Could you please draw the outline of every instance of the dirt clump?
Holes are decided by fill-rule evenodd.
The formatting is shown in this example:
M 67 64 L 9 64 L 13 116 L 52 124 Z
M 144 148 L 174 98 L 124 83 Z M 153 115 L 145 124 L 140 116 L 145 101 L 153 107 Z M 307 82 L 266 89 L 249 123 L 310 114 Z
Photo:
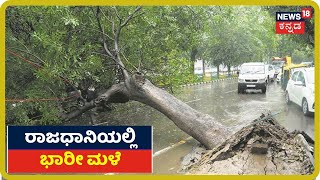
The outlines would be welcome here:
M 276 174 L 289 175 L 293 174 L 298 175 L 312 174 L 314 169 L 313 146 L 313 141 L 305 133 L 296 131 L 292 132 L 291 133 L 282 126 L 269 114 L 266 115 L 262 114 L 262 116 L 254 121 L 249 125 L 243 128 L 234 134 L 226 141 L 219 146 L 212 150 L 207 150 L 201 145 L 193 148 L 192 152 L 187 155 L 183 158 L 180 173 L 195 174 L 238 175 L 253 174 L 258 175 L 265 174 L 272 175 Z

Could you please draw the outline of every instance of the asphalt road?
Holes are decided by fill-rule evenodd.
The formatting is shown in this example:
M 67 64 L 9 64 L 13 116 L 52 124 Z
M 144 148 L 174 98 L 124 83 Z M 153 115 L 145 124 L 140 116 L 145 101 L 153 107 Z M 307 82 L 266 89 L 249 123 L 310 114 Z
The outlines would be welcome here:
M 309 136 L 314 137 L 314 116 L 308 117 L 304 116 L 300 107 L 294 104 L 286 105 L 284 97 L 284 92 L 278 83 L 269 83 L 266 94 L 262 94 L 260 91 L 252 90 L 247 90 L 247 94 L 237 94 L 237 80 L 228 80 L 205 85 L 200 85 L 184 88 L 179 96 L 191 106 L 200 111 L 208 114 L 215 118 L 218 121 L 234 130 L 237 130 L 249 123 L 264 112 L 269 111 L 273 114 L 276 114 L 275 117 L 279 123 L 286 127 L 289 131 L 298 130 L 305 131 Z
M 276 120 L 290 131 L 297 130 L 305 131 L 310 137 L 314 138 L 314 117 L 305 117 L 302 112 L 301 108 L 296 104 L 286 105 L 284 97 L 284 92 L 278 83 L 269 83 L 266 94 L 263 94 L 259 91 L 249 91 L 245 94 L 237 94 L 237 79 L 233 79 L 213 83 L 184 87 L 174 95 L 194 108 L 213 117 L 218 121 L 232 130 L 236 131 L 245 126 L 258 117 L 264 112 L 269 111 L 275 115 Z M 95 125 L 149 125 L 153 126 L 153 141 L 154 163 L 154 173 L 176 173 L 178 163 L 183 156 L 189 152 L 192 147 L 198 142 L 191 138 L 174 125 L 174 123 L 162 114 L 150 107 L 136 102 L 132 102 L 122 106 L 128 110 L 99 115 L 100 122 Z
M 269 111 L 275 115 L 276 120 L 290 131 L 297 130 L 305 131 L 310 137 L 314 138 L 314 117 L 308 117 L 304 116 L 300 107 L 294 104 L 286 105 L 284 98 L 284 92 L 278 83 L 269 83 L 266 94 L 263 94 L 259 91 L 250 90 L 245 94 L 237 94 L 237 80 L 228 80 L 207 85 L 201 85 L 184 88 L 180 94 L 180 98 L 186 101 L 192 107 L 210 115 L 216 118 L 216 120 L 229 127 L 231 130 L 236 131 L 250 122 L 264 112 Z M 175 174 L 179 168 L 181 160 L 192 148 L 197 142 L 197 141 L 192 138 L 188 138 L 159 151 L 154 154 L 154 173 L 159 174 Z

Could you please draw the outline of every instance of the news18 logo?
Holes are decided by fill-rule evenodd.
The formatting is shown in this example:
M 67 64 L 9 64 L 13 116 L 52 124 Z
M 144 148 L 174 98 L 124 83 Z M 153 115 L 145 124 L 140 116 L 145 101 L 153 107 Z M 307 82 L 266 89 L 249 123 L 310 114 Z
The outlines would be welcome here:
M 312 16 L 312 9 L 310 8 L 302 8 L 302 11 L 300 12 L 276 12 L 276 34 L 304 34 L 305 30 L 305 19 L 311 18 Z

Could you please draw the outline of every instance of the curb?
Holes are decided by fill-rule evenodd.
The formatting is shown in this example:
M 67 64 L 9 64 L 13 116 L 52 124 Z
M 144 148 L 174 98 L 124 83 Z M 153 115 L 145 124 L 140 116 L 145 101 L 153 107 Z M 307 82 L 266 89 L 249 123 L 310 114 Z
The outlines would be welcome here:
M 185 87 L 197 85 L 205 84 L 217 82 L 221 82 L 227 80 L 237 79 L 239 77 L 230 77 L 232 78 L 227 78 L 212 80 L 211 81 L 199 82 L 190 84 L 180 85 L 180 87 Z

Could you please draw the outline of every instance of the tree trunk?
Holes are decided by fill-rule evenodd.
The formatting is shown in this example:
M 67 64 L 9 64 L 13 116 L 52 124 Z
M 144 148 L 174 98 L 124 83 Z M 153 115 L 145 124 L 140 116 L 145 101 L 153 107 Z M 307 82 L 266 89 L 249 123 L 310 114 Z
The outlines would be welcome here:
M 224 126 L 219 123 L 213 118 L 206 114 L 204 114 L 192 108 L 188 105 L 167 92 L 155 86 L 149 81 L 145 80 L 143 84 L 141 82 L 137 83 L 136 76 L 133 76 L 129 86 L 126 84 L 127 90 L 128 90 L 126 94 L 128 94 L 130 99 L 138 101 L 150 106 L 161 112 L 174 122 L 179 128 L 197 140 L 208 148 L 211 149 L 224 142 L 229 134 L 228 130 Z
M 182 130 L 203 144 L 206 148 L 211 149 L 219 145 L 227 139 L 227 136 L 231 134 L 226 128 L 209 115 L 201 113 L 175 97 L 169 93 L 153 85 L 149 80 L 145 79 L 143 75 L 135 74 L 133 76 L 129 76 L 124 83 L 115 84 L 104 93 L 100 95 L 97 99 L 87 103 L 82 107 L 75 111 L 63 116 L 64 119 L 69 120 L 97 106 L 110 103 L 123 103 L 129 100 L 134 100 L 150 106 L 161 112 L 171 120 Z
M 203 79 L 205 76 L 205 61 L 206 60 L 202 59 L 202 63 L 203 71 Z
M 227 65 L 228 71 L 228 76 L 232 75 L 231 74 L 231 65 Z
M 192 63 L 191 69 L 191 73 L 194 74 L 194 63 L 196 60 L 196 56 L 198 52 L 198 51 L 196 47 L 193 47 L 190 54 L 190 59 Z
M 219 79 L 220 69 L 219 70 L 219 65 L 217 65 L 217 79 Z
M 198 52 L 198 49 L 195 47 L 193 47 L 191 51 L 191 53 L 190 57 L 191 61 L 194 61 L 192 62 L 196 61 L 196 56 Z

